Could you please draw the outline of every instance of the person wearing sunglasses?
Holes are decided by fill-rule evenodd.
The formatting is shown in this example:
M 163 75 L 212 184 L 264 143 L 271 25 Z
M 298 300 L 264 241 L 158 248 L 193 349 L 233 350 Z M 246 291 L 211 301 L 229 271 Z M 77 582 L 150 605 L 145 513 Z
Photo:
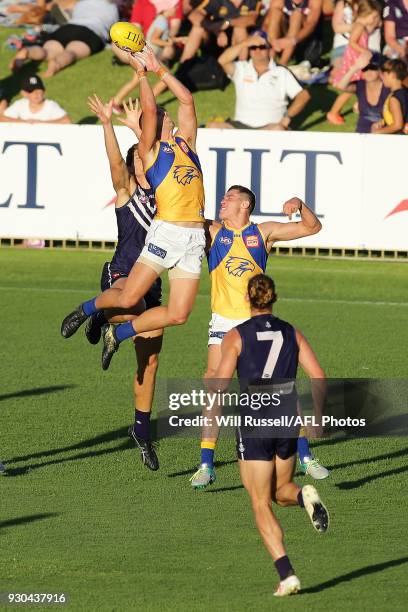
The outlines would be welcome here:
M 225 72 L 234 84 L 236 92 L 236 104 L 234 118 L 230 118 L 223 122 L 208 123 L 206 127 L 250 129 L 285 130 L 289 128 L 294 117 L 299 114 L 310 100 L 310 95 L 299 83 L 293 74 L 286 68 L 282 66 L 277 66 L 270 56 L 271 49 L 264 33 L 258 31 L 244 41 L 227 49 L 219 56 L 218 61 Z M 237 61 L 244 50 L 248 51 L 249 59 L 244 61 Z

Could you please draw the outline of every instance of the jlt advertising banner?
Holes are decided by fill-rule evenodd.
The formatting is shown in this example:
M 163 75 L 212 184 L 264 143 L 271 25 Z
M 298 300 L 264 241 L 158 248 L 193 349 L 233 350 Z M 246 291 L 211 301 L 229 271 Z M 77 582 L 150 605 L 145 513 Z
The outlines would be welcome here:
M 267 220 L 286 221 L 281 212 L 284 201 L 295 195 L 305 200 L 321 219 L 324 229 L 317 235 L 291 243 L 291 245 L 400 250 L 408 250 L 408 138 L 404 136 L 390 136 L 305 132 L 280 132 L 200 129 L 198 139 L 198 150 L 204 175 L 207 218 L 215 218 L 225 189 L 234 184 L 242 184 L 251 188 L 256 194 L 257 202 L 253 217 L 257 223 Z M 0 124 L 0 237 L 96 240 L 116 240 L 114 197 L 101 126 L 88 126 Z M 123 155 L 135 140 L 133 134 L 126 127 L 116 127 L 116 132 Z

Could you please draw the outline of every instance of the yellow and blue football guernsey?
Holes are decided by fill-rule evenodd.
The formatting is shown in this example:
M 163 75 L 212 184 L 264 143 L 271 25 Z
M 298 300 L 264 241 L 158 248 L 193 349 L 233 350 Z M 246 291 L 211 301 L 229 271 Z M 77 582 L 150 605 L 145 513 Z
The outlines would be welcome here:
M 171 222 L 204 222 L 204 194 L 203 177 L 199 159 L 197 155 L 182 137 L 177 135 L 171 140 L 157 142 L 155 148 L 155 156 L 154 160 L 146 171 L 146 177 L 150 185 L 155 191 L 157 211 L 155 219 Z
M 244 298 L 247 292 L 247 287 L 249 279 L 257 274 L 265 272 L 268 254 L 264 238 L 257 224 L 249 223 L 239 230 L 230 228 L 224 223 L 214 237 L 208 255 L 208 263 L 211 282 L 211 304 L 212 312 L 231 319 L 245 319 L 250 317 L 250 305 Z

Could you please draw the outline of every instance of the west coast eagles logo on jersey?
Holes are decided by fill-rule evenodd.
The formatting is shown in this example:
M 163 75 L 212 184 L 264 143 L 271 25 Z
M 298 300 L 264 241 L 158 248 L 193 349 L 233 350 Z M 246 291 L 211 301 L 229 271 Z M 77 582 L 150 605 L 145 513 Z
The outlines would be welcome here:
M 244 258 L 231 256 L 227 260 L 225 266 L 228 271 L 228 273 L 232 275 L 241 277 L 245 272 L 254 272 L 255 268 L 254 264 L 250 261 Z
M 194 166 L 177 165 L 174 169 L 173 174 L 173 178 L 175 178 L 179 184 L 184 185 L 189 185 L 194 178 L 200 178 L 199 171 Z

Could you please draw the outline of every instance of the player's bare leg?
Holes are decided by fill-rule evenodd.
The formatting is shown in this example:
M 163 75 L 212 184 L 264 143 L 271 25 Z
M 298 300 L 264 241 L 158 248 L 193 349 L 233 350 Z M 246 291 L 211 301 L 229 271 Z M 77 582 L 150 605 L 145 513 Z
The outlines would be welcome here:
M 109 288 L 94 299 L 79 306 L 64 319 L 61 326 L 61 335 L 65 338 L 71 337 L 88 318 L 98 310 L 106 310 L 116 308 L 122 310 L 127 310 L 133 308 L 146 294 L 159 275 L 157 271 L 145 264 L 136 262 L 133 267 L 129 275 L 122 284 L 115 283 L 113 287 Z M 86 310 L 89 303 L 93 308 Z M 157 326 L 152 328 L 153 330 L 161 326 Z
M 252 507 L 257 527 L 266 548 L 273 559 L 280 578 L 280 583 L 275 595 L 282 596 L 297 593 L 300 588 L 300 583 L 289 560 L 284 546 L 282 529 L 272 510 L 271 503 L 273 491 L 273 481 L 275 477 L 275 460 L 269 461 L 249 461 L 239 460 L 239 466 L 242 482 L 251 499 Z M 295 463 L 295 456 L 291 460 L 291 473 Z
M 200 490 L 215 482 L 216 477 L 213 460 L 215 447 L 218 439 L 218 435 L 211 435 L 210 437 L 204 427 L 202 434 L 201 445 L 201 459 L 199 468 L 190 479 L 191 485 L 194 489 Z M 203 378 L 209 380 L 213 379 L 221 359 L 221 344 L 208 345 L 207 368 Z
M 142 458 L 142 462 L 150 469 L 154 471 L 159 469 L 159 463 L 155 448 L 155 443 L 151 441 L 150 430 L 150 422 L 159 357 L 162 346 L 163 330 L 155 330 L 136 337 L 134 341 L 137 363 L 137 369 L 134 379 L 135 419 L 134 425 L 130 427 L 128 431 L 129 435 L 134 441 L 141 452 Z
M 114 353 L 118 350 L 120 342 L 141 333 L 170 326 L 181 325 L 186 322 L 193 307 L 198 290 L 199 284 L 199 278 L 177 278 L 177 267 L 172 273 L 172 278 L 170 278 L 170 288 L 169 301 L 167 306 L 161 306 L 150 309 L 144 313 L 134 321 L 118 326 L 115 330 L 112 326 L 103 334 L 104 346 L 102 356 L 102 368 L 106 370 L 109 366 L 111 360 Z M 178 273 L 184 274 L 182 270 Z

